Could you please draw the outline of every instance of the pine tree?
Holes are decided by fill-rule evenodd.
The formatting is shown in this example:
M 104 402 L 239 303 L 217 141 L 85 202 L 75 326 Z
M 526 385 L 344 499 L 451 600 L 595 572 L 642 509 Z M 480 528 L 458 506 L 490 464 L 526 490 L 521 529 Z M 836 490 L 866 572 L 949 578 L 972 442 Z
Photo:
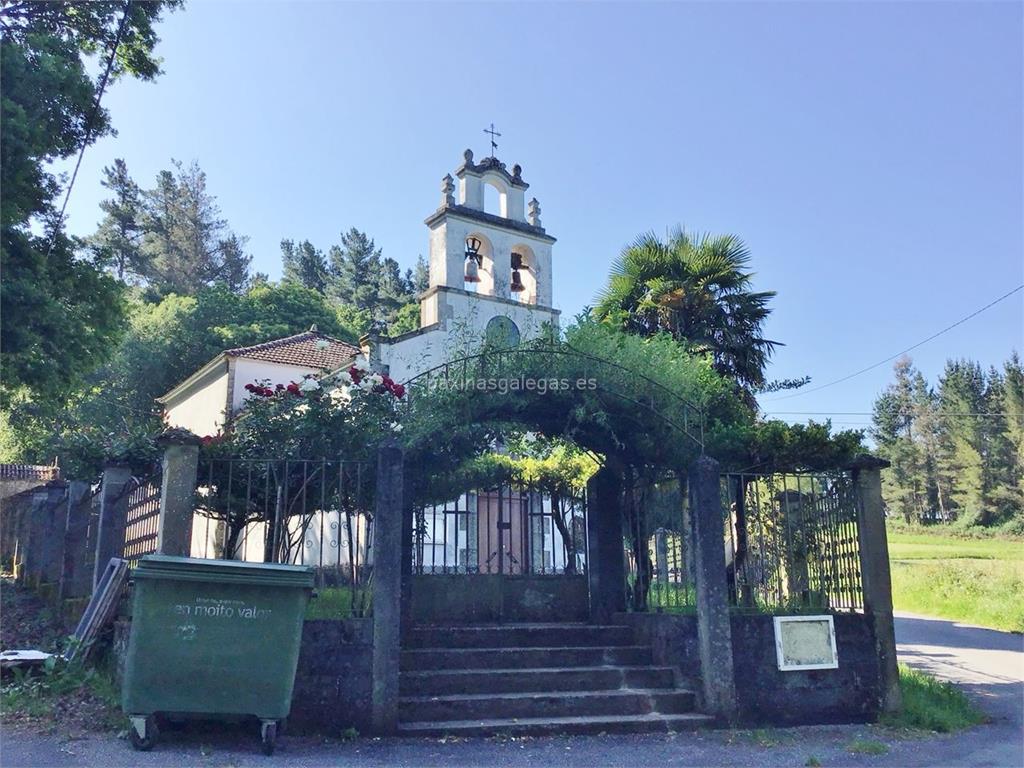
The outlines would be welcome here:
M 329 279 L 328 290 L 330 296 L 342 303 L 373 313 L 378 304 L 379 294 L 379 276 L 381 268 L 381 252 L 369 236 L 352 227 L 348 232 L 341 235 L 341 245 L 332 246 L 328 253 L 329 269 Z
M 878 444 L 880 454 L 891 462 L 890 472 L 883 474 L 883 493 L 887 506 L 901 516 L 907 522 L 918 521 L 926 517 L 929 481 L 923 452 L 915 440 L 914 426 L 915 414 L 915 379 L 921 376 L 915 371 L 909 358 L 903 357 L 894 366 L 896 381 L 888 387 L 875 403 L 873 436 Z
M 244 253 L 245 240 L 230 231 L 213 196 L 207 191 L 207 176 L 195 162 L 185 168 L 179 161 L 172 161 L 176 172 L 165 170 L 158 174 L 156 187 L 143 193 L 144 208 L 140 225 L 144 233 L 142 252 L 152 265 L 151 283 L 162 290 L 191 294 L 205 286 L 221 284 L 236 292 L 246 286 L 251 258 Z
M 151 275 L 151 261 L 142 251 L 143 232 L 140 225 L 142 210 L 142 191 L 138 185 L 129 175 L 125 161 L 119 158 L 114 160 L 114 165 L 103 169 L 104 178 L 100 184 L 112 193 L 112 197 L 100 203 L 100 208 L 105 215 L 96 232 L 87 240 L 98 265 L 112 271 L 119 280 L 131 283 L 142 283 Z
M 948 362 L 939 382 L 940 448 L 939 470 L 943 480 L 951 489 L 951 499 L 955 507 L 958 521 L 962 526 L 987 525 L 990 521 L 990 511 L 987 507 L 989 475 L 985 457 L 986 449 L 982 418 L 976 414 L 985 412 L 985 377 L 978 363 L 966 360 L 952 361 Z
M 414 269 L 409 277 L 412 292 L 417 296 L 428 289 L 429 285 L 429 266 L 422 254 L 418 256 Z
M 283 268 L 283 280 L 301 285 L 322 294 L 327 291 L 328 272 L 327 261 L 322 251 L 318 250 L 307 240 L 297 243 L 287 239 L 281 241 L 281 245 Z
M 1024 367 L 1018 354 L 1014 352 L 1004 365 L 1002 411 L 1005 415 L 1005 432 L 1010 448 L 1007 458 L 1010 481 L 1013 491 L 1011 506 L 1011 518 L 1016 532 L 1024 534 Z

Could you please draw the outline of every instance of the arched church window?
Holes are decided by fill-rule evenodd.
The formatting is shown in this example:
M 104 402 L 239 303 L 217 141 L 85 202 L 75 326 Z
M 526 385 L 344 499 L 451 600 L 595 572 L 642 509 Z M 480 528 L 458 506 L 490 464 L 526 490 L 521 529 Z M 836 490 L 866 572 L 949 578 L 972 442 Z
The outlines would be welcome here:
M 518 326 L 508 316 L 495 316 L 488 321 L 485 331 L 485 342 L 488 346 L 502 348 L 511 348 L 519 345 L 521 336 Z

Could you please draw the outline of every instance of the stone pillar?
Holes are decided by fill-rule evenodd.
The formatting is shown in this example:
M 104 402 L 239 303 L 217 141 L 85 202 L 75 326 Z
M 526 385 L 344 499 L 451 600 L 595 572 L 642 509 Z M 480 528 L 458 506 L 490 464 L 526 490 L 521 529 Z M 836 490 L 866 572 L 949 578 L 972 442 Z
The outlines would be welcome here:
M 110 558 L 120 558 L 123 553 L 127 520 L 128 491 L 127 486 L 131 479 L 130 467 L 122 464 L 108 464 L 104 469 L 101 485 L 101 496 L 92 584 L 94 590 L 102 577 Z
M 157 547 L 158 554 L 187 557 L 191 556 L 192 531 L 195 503 L 200 438 L 185 429 L 173 428 L 163 432 L 156 442 L 165 450 L 162 460 L 162 478 Z
M 91 501 L 89 484 L 81 481 L 73 481 L 68 484 L 66 512 L 64 516 L 63 547 L 63 559 L 58 594 L 60 599 L 83 596 L 89 594 L 92 574 L 89 570 L 88 549 L 88 535 Z
M 606 464 L 589 481 L 587 489 L 587 526 L 588 544 L 587 563 L 590 597 L 591 621 L 597 623 L 609 623 L 613 614 L 625 611 L 625 555 L 622 528 L 624 516 L 623 503 L 623 480 L 621 471 Z
M 694 559 L 698 637 L 704 708 L 707 713 L 727 721 L 735 717 L 736 701 L 725 554 L 724 519 L 721 501 L 719 462 L 709 457 L 701 456 L 689 468 L 689 482 L 693 555 Z
M 41 567 L 41 582 L 57 586 L 60 583 L 64 553 L 64 533 L 66 512 L 67 483 L 63 481 L 54 481 L 46 485 L 46 497 L 42 510 L 42 526 L 44 533 L 41 551 L 42 556 Z M 56 596 L 56 589 L 52 594 Z
M 865 614 L 872 626 L 880 666 L 882 695 L 880 704 L 883 712 L 896 712 L 902 707 L 894 626 L 891 578 L 884 510 L 881 489 L 881 469 L 888 467 L 890 462 L 864 454 L 857 457 L 851 465 L 856 492 L 858 513 L 859 553 Z
M 404 493 L 403 450 L 394 443 L 385 443 L 378 449 L 375 508 L 373 524 L 373 590 L 372 723 L 375 732 L 383 735 L 397 731 L 399 666 L 401 623 L 401 605 Z
M 58 535 L 57 513 L 65 493 L 65 484 L 60 481 L 52 481 L 44 486 L 40 486 L 33 491 L 27 519 L 27 545 L 25 553 L 24 572 L 30 585 L 36 587 L 44 583 L 56 583 L 59 579 L 63 537 Z

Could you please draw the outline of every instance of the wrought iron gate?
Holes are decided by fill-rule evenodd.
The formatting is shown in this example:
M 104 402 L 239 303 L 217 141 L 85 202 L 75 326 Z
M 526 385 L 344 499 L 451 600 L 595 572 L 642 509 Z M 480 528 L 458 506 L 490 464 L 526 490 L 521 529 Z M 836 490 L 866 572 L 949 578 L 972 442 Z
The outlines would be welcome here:
M 421 622 L 448 623 L 464 620 L 505 621 L 580 618 L 586 607 L 586 505 L 584 497 L 553 497 L 535 490 L 501 485 L 490 489 L 468 492 L 447 503 L 431 505 L 416 511 L 412 551 L 413 591 L 413 612 Z

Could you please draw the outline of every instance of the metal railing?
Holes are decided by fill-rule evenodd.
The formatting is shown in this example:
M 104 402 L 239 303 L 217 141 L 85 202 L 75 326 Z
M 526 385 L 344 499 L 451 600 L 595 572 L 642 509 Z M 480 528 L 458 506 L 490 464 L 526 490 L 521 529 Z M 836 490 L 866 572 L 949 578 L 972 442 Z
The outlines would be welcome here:
M 191 550 L 192 557 L 306 565 L 314 567 L 320 596 L 312 605 L 313 617 L 363 616 L 371 607 L 373 478 L 372 467 L 361 461 L 318 459 L 203 459 L 197 474 L 196 502 Z
M 688 613 L 695 609 L 695 592 L 684 532 L 686 528 L 686 508 L 685 489 L 681 489 L 678 478 L 667 478 L 650 486 L 634 488 L 628 509 L 624 541 L 625 546 L 627 607 L 633 611 Z
M 851 473 L 843 471 L 800 474 L 728 474 L 721 476 L 726 543 L 727 573 L 731 603 L 739 609 L 778 612 L 826 611 L 853 611 L 863 607 L 859 551 L 857 498 Z
M 450 502 L 425 506 L 415 512 L 412 563 L 414 574 L 477 574 L 546 575 L 584 574 L 586 566 L 586 507 L 584 497 L 553 496 L 524 488 L 503 485 L 491 489 L 464 493 Z

